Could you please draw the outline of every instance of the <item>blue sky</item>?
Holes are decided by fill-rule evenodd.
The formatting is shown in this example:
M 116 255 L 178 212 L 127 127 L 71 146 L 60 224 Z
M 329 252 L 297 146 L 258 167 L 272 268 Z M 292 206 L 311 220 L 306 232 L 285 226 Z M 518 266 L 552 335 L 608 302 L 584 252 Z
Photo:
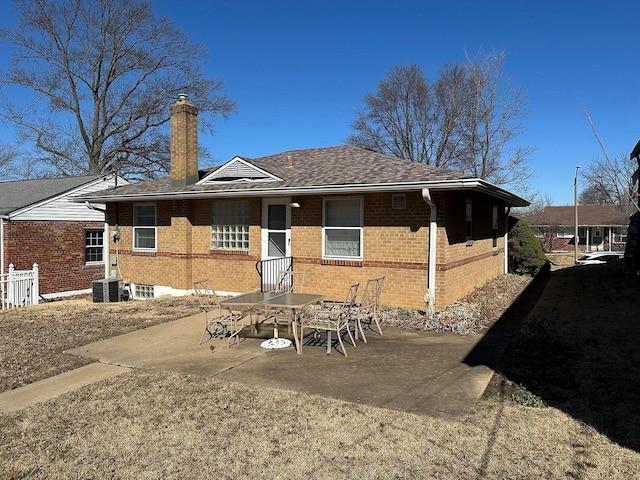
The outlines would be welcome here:
M 202 43 L 210 54 L 205 66 L 208 73 L 224 81 L 228 94 L 238 102 L 238 113 L 216 123 L 216 136 L 199 136 L 218 164 L 236 156 L 257 157 L 294 149 L 341 145 L 350 133 L 349 126 L 366 93 L 373 92 L 391 67 L 416 62 L 431 80 L 444 63 L 463 61 L 465 53 L 506 49 L 509 55 L 503 69 L 514 86 L 526 88 L 529 115 L 524 124 L 527 132 L 515 140 L 516 144 L 536 148 L 529 163 L 536 172 L 531 189 L 551 198 L 554 205 L 572 204 L 575 165 L 585 166 L 602 152 L 584 113 L 585 105 L 610 156 L 629 153 L 640 137 L 640 127 L 635 120 L 640 101 L 640 46 L 635 20 L 640 17 L 640 4 L 634 1 L 551 0 L 529 1 L 452 0 L 340 1 L 272 1 L 246 0 L 185 1 L 151 0 L 156 13 L 168 17 L 193 40 Z M 9 0 L 0 0 L 0 24 L 12 20 Z M 3 142 L 12 141 L 10 131 L 2 130 Z M 0 52 L 0 68 L 5 66 L 6 52 Z

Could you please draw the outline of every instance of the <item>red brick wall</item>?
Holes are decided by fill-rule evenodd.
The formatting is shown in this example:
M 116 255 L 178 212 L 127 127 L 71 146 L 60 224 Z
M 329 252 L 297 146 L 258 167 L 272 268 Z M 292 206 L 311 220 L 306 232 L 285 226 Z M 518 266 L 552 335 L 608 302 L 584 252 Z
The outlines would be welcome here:
M 105 224 L 93 222 L 68 222 L 20 221 L 20 222 L 5 222 L 5 270 L 12 263 L 17 270 L 31 270 L 33 263 L 37 263 L 39 267 L 39 281 L 40 293 L 44 294 L 78 290 L 89 289 L 93 280 L 104 278 L 104 264 L 85 265 L 84 254 L 85 228 L 92 228 L 102 229 Z

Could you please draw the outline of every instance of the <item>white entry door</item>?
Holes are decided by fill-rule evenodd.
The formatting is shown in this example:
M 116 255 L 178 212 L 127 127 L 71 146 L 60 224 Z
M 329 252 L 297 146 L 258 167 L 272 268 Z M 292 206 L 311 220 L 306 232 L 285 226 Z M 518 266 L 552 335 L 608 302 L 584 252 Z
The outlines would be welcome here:
M 286 257 L 291 256 L 291 210 L 289 198 L 278 198 L 274 199 L 263 199 L 262 206 L 262 260 L 277 258 Z

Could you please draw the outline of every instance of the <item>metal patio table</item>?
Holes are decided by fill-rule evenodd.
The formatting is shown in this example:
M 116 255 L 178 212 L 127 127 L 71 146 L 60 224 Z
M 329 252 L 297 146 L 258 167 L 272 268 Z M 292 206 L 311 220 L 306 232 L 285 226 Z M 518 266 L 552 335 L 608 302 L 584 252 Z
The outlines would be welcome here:
M 312 304 L 317 303 L 323 299 L 325 295 L 309 293 L 293 293 L 295 292 L 284 293 L 266 292 L 254 291 L 226 299 L 220 302 L 229 309 L 247 308 L 268 307 L 292 310 L 292 318 L 296 315 L 298 310 Z M 295 325 L 293 325 L 296 353 L 301 354 L 300 340 L 298 337 Z M 278 339 L 277 327 L 277 323 L 274 327 L 274 339 Z

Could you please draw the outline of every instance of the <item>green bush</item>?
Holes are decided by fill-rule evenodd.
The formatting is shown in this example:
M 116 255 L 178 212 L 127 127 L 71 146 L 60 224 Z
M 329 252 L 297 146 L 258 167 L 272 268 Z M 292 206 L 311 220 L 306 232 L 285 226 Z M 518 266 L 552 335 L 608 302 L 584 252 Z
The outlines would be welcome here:
M 510 229 L 509 234 L 508 248 L 509 262 L 509 272 L 517 274 L 525 274 L 533 276 L 537 275 L 543 267 L 548 264 L 548 259 L 543 251 L 539 241 L 535 236 L 527 223 L 522 220 L 517 220 Z M 510 220 L 516 220 L 511 217 Z
M 514 402 L 524 406 L 528 406 L 536 408 L 542 408 L 546 407 L 545 402 L 537 395 L 531 392 L 523 385 L 518 385 L 516 391 L 512 395 L 512 399 Z

